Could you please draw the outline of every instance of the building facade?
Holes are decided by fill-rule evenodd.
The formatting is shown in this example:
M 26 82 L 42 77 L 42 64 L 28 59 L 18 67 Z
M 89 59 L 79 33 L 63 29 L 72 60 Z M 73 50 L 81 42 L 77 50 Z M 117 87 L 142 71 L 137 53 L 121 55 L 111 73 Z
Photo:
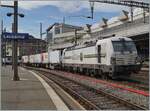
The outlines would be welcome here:
M 66 36 L 68 38 L 70 38 L 70 35 L 67 36 L 65 35 L 70 33 L 72 37 L 72 33 L 75 34 L 75 30 L 83 30 L 83 28 L 78 26 L 68 25 L 70 24 L 58 23 L 54 23 L 54 24 L 47 28 L 46 33 L 47 31 L 47 41 L 49 45 L 50 46 L 48 47 L 53 49 L 53 46 L 57 44 L 57 45 L 62 42 L 64 41 L 68 41 L 66 40 Z
M 18 40 L 18 49 L 17 47 L 18 53 L 18 61 L 21 61 L 21 57 L 24 55 L 28 55 L 35 54 L 43 52 L 46 52 L 47 50 L 47 42 L 43 40 L 35 38 L 34 37 L 30 35 L 28 39 L 24 40 Z M 2 39 L 2 48 L 1 52 L 2 51 L 1 55 L 3 62 L 5 62 L 9 64 L 13 63 L 12 62 L 13 49 L 12 45 L 12 41 L 10 40 L 8 40 Z

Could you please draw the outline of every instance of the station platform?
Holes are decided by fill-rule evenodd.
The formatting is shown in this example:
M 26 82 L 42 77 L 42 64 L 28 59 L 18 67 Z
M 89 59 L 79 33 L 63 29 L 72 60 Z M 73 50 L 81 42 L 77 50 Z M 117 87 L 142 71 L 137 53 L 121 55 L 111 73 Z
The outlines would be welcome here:
M 19 78 L 20 76 L 20 81 L 14 81 L 12 80 L 13 76 L 13 71 L 11 66 L 3 66 L 1 72 L 1 109 L 4 110 L 66 110 L 64 111 L 69 110 L 68 108 L 65 104 L 52 88 L 45 83 L 43 79 L 37 76 L 39 75 L 35 76 L 32 72 L 25 69 L 21 67 L 18 68 Z

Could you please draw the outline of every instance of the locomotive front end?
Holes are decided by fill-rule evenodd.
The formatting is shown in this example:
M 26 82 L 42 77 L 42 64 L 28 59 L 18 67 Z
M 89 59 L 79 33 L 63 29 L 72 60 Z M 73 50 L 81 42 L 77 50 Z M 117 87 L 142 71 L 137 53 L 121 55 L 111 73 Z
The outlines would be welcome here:
M 136 72 L 140 70 L 140 64 L 137 63 L 138 54 L 137 53 L 136 47 L 133 41 L 131 40 L 133 39 L 127 38 L 119 38 L 119 39 L 114 41 L 112 40 L 113 51 L 114 51 L 111 58 L 111 61 L 110 61 L 112 65 L 112 75 L 115 79 L 116 76 L 117 78 L 120 77 L 126 77 L 131 76 L 129 75 L 133 72 Z

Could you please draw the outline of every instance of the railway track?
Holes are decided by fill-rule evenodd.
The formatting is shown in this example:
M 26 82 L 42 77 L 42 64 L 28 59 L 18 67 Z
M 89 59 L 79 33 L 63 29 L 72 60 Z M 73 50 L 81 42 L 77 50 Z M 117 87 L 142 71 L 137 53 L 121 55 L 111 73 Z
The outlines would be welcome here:
M 122 85 L 123 86 L 130 87 L 141 90 L 145 91 L 149 91 L 149 84 L 145 83 L 142 82 L 137 80 L 131 79 L 121 79 L 123 80 L 116 81 L 110 80 L 106 80 L 109 82 Z
M 111 78 L 107 79 L 108 78 L 104 79 L 98 78 L 101 80 L 111 83 L 119 84 L 123 86 L 130 87 L 141 90 L 145 91 L 149 91 L 149 83 L 147 79 L 148 78 L 150 77 L 145 77 L 143 78 L 147 78 L 143 80 L 134 78 L 124 78 L 117 80 L 112 80 Z M 144 76 L 142 75 L 141 73 L 139 78 Z M 96 77 L 91 77 L 94 78 Z M 135 73 L 134 75 L 136 75 Z M 138 75 L 139 77 L 139 74 Z
M 130 77 L 132 81 L 133 80 L 138 81 L 144 84 L 149 84 L 149 71 L 141 71 L 137 74 L 130 75 L 132 76 Z
M 100 90 L 98 90 L 84 85 L 71 80 L 64 77 L 61 77 L 57 75 L 51 74 L 45 70 L 41 70 L 37 68 L 32 68 L 30 67 L 27 68 L 35 71 L 43 75 L 49 79 L 53 80 L 53 81 L 59 85 L 71 95 L 83 106 L 88 110 L 104 110 L 108 109 L 115 110 L 131 110 L 135 109 L 142 110 L 146 110 L 146 108 L 144 107 L 142 107 L 125 100 L 118 97 L 105 92 L 106 91 Z

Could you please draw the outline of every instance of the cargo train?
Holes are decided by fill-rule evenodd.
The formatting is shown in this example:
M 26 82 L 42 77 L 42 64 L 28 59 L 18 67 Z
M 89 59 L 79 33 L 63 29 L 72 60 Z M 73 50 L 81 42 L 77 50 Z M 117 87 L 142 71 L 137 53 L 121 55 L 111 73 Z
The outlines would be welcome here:
M 53 69 L 60 69 L 69 71 L 76 72 L 89 75 L 100 76 L 103 78 L 108 77 L 110 77 L 114 79 L 122 77 L 129 77 L 132 72 L 139 71 L 140 69 L 140 64 L 137 63 L 137 59 L 138 55 L 137 52 L 136 47 L 132 39 L 125 37 L 110 37 L 112 38 L 107 38 L 99 40 L 97 40 L 94 42 L 86 42 L 83 44 L 70 47 L 63 50 L 49 50 L 48 52 L 39 54 L 24 56 L 22 58 L 22 63 L 26 65 L 31 65 L 37 67 L 43 67 Z

